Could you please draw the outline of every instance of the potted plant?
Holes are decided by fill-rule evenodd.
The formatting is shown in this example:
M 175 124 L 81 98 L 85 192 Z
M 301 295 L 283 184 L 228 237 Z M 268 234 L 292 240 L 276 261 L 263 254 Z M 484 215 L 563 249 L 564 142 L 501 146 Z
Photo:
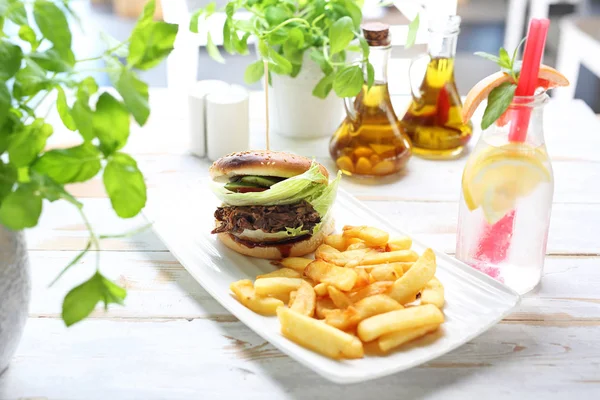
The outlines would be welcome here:
M 89 231 L 89 241 L 84 250 L 67 265 L 57 278 L 78 262 L 88 250 L 99 247 L 100 236 L 94 231 L 86 216 L 85 207 L 64 188 L 67 184 L 87 181 L 100 174 L 114 210 L 121 218 L 129 218 L 138 214 L 146 203 L 146 188 L 142 174 L 133 158 L 121 150 L 128 141 L 131 117 L 141 126 L 147 121 L 150 111 L 148 101 L 148 85 L 139 79 L 135 71 L 152 69 L 171 52 L 178 26 L 154 21 L 155 0 L 149 2 L 127 41 L 122 43 L 109 38 L 106 51 L 94 58 L 76 59 L 71 47 L 72 35 L 68 20 L 76 20 L 68 1 L 28 0 L 0 0 L 0 135 L 0 372 L 5 368 L 18 342 L 27 316 L 29 296 L 29 275 L 25 241 L 21 230 L 36 226 L 45 202 L 64 201 L 70 203 L 79 212 Z M 98 265 L 95 274 L 67 294 L 62 305 L 62 318 L 68 327 L 89 315 L 99 302 L 122 304 L 126 291 L 102 275 Z M 61 149 L 46 149 L 46 142 L 56 129 L 46 121 L 49 103 L 55 107 L 66 129 L 80 132 L 81 143 L 73 147 Z M 86 63 L 103 59 L 118 96 L 99 89 L 93 77 L 86 75 Z
M 260 59 L 247 67 L 243 78 L 250 84 L 260 80 L 264 73 L 263 61 L 267 61 L 270 73 L 269 79 L 272 87 L 270 104 L 271 126 L 273 131 L 281 135 L 303 138 L 328 136 L 332 134 L 342 118 L 343 108 L 339 97 L 352 97 L 359 93 L 363 84 L 363 65 L 373 71 L 368 61 L 369 47 L 360 33 L 362 0 L 332 0 L 327 2 L 320 0 L 265 1 L 261 0 L 231 0 L 225 7 L 226 18 L 223 27 L 223 49 L 232 54 L 249 54 L 248 43 L 251 38 L 255 41 Z M 190 31 L 198 32 L 198 24 L 215 13 L 216 7 L 214 2 L 192 14 Z M 225 62 L 208 32 L 207 41 L 207 51 L 217 62 Z M 246 10 L 251 15 L 249 19 L 240 17 L 238 11 Z

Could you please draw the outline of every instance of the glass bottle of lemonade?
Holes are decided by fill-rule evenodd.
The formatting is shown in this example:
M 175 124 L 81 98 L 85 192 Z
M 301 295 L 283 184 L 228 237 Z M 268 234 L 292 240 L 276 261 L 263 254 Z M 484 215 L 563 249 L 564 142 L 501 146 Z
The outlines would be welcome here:
M 428 46 L 428 54 L 417 59 L 411 65 L 411 78 L 415 75 L 414 70 L 424 61 L 428 61 L 424 77 L 419 87 L 415 88 L 411 79 L 412 92 L 412 101 L 402 120 L 402 125 L 411 140 L 414 154 L 425 158 L 442 159 L 453 158 L 461 154 L 472 135 L 472 122 L 463 123 L 461 116 L 462 104 L 454 79 L 454 63 L 457 39 L 461 19 L 457 16 L 431 19 L 429 30 L 430 36 Z
M 553 172 L 544 141 L 542 122 L 543 108 L 549 97 L 543 93 L 534 96 L 524 97 L 515 96 L 505 115 L 483 132 L 464 169 L 458 223 L 456 257 L 466 263 L 506 284 L 522 294 L 534 288 L 540 280 L 544 264 L 553 193 Z M 525 142 L 510 141 L 511 126 L 517 122 L 515 116 L 519 113 L 531 113 Z
M 361 91 L 355 99 L 345 99 L 347 116 L 334 134 L 330 142 L 330 154 L 340 170 L 346 175 L 359 176 L 382 176 L 396 173 L 403 169 L 411 154 L 410 142 L 405 134 L 393 109 L 388 89 L 387 76 L 387 65 L 391 49 L 391 38 L 388 25 L 380 23 L 369 23 L 362 26 L 364 36 L 370 47 L 369 61 L 374 66 L 374 85 L 369 89 L 365 82 Z

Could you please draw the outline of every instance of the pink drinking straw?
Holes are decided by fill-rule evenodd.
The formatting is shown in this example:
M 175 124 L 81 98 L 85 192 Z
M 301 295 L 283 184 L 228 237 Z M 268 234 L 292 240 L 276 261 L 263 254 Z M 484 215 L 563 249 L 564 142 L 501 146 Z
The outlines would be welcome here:
M 515 96 L 533 96 L 537 85 L 540 65 L 542 58 L 546 40 L 549 24 L 549 19 L 532 19 L 529 26 L 529 31 L 526 42 L 521 71 L 517 88 L 515 92 Z M 514 115 L 514 118 L 509 135 L 510 142 L 525 142 L 531 111 L 528 107 L 517 111 Z

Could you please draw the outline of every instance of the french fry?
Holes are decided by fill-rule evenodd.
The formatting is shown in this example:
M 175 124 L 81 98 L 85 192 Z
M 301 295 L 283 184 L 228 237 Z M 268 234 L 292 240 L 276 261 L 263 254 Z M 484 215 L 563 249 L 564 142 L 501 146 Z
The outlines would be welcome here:
M 356 250 L 361 249 L 365 249 L 369 247 L 365 244 L 365 243 L 361 241 L 362 242 L 350 244 L 346 249 L 348 251 Z
M 251 280 L 241 280 L 231 283 L 230 289 L 236 297 L 244 306 L 257 313 L 263 315 L 276 315 L 276 309 L 284 305 L 284 304 L 281 300 L 270 297 L 261 297 L 257 296 Z
M 307 266 L 304 272 L 306 276 L 319 283 L 326 283 L 334 286 L 341 290 L 346 291 L 350 290 L 356 282 L 357 278 L 357 274 L 354 270 L 337 266 L 320 260 L 316 260 Z
M 273 277 L 271 278 L 266 278 L 255 280 L 254 287 L 255 291 L 258 296 L 268 296 L 282 299 L 289 298 L 290 292 L 297 290 L 304 281 L 298 278 Z
M 304 280 L 298 289 L 298 290 L 291 293 L 295 293 L 294 299 L 291 303 L 290 308 L 295 311 L 303 315 L 310 317 L 314 315 L 316 303 L 316 295 L 315 291 L 312 286 L 307 283 Z M 290 294 L 290 301 L 292 297 Z
M 391 251 L 408 250 L 411 248 L 412 244 L 412 240 L 410 237 L 404 236 L 406 237 L 393 238 L 388 241 L 386 245 L 386 251 L 391 252 Z
M 369 274 L 366 270 L 362 269 L 354 269 L 357 274 L 357 280 L 352 290 L 356 290 L 367 286 L 371 283 L 371 278 Z
M 324 242 L 325 244 L 330 246 L 338 250 L 339 251 L 343 251 L 347 249 L 346 240 L 341 234 L 336 234 L 334 235 L 330 235 L 325 237 Z
M 334 304 L 337 308 L 344 309 L 352 305 L 352 303 L 348 297 L 338 289 L 333 286 L 328 286 L 327 289 L 329 296 Z
M 326 297 L 327 298 L 322 298 L 317 300 L 316 302 L 315 311 L 315 316 L 319 319 L 324 319 L 325 317 L 325 313 L 327 310 L 331 310 L 335 309 L 335 306 L 330 298 Z
M 281 325 L 281 331 L 284 336 L 296 343 L 328 357 L 335 359 L 350 358 L 362 358 L 364 354 L 363 346 L 360 340 L 356 337 L 328 325 L 322 321 L 316 320 L 284 307 L 281 307 L 276 311 Z
M 436 260 L 434 252 L 430 249 L 426 249 L 424 253 L 406 273 L 395 282 L 390 291 L 389 295 L 401 304 L 405 304 L 408 302 L 434 277 L 436 269 Z
M 328 285 L 325 283 L 318 283 L 318 284 L 314 286 L 314 290 L 317 296 L 322 297 L 327 295 L 328 294 L 327 289 Z
M 323 259 L 322 257 L 326 256 L 328 254 L 339 254 L 342 252 L 331 246 L 327 244 L 321 244 L 315 251 L 315 258 L 318 259 Z
M 365 226 L 345 226 L 343 229 L 343 236 L 350 238 L 358 238 L 364 240 L 367 245 L 373 247 L 383 246 L 387 244 L 390 235 L 386 232 L 376 228 Z
M 373 268 L 370 272 L 371 277 L 376 281 L 396 281 L 401 275 L 397 275 L 396 269 L 391 263 L 386 265 L 380 265 Z
M 385 295 L 375 295 L 364 299 L 352 306 L 350 306 L 344 310 L 328 310 L 324 311 L 326 323 L 339 329 L 346 330 L 355 326 L 362 320 L 372 316 L 404 308 L 398 302 Z
M 378 340 L 378 345 L 381 351 L 386 352 L 424 336 L 438 329 L 440 324 L 430 324 L 418 328 L 389 333 L 381 336 Z
M 412 262 L 416 261 L 419 257 L 417 253 L 411 250 L 398 250 L 400 251 L 384 252 L 375 252 L 367 254 L 360 262 L 360 265 L 373 265 L 390 263 L 399 262 Z
M 296 297 L 297 293 L 297 291 L 293 291 L 289 293 L 289 296 L 288 307 L 292 308 L 291 307 Z
M 373 316 L 362 321 L 358 324 L 357 333 L 361 340 L 365 342 L 371 341 L 383 335 L 393 332 L 419 328 L 427 325 L 440 324 L 444 321 L 444 317 L 440 310 L 433 305 L 425 305 L 407 308 Z
M 365 298 L 379 294 L 386 293 L 392 286 L 394 282 L 375 282 L 359 290 L 348 293 L 348 296 L 353 303 L 358 302 Z
M 276 270 L 266 274 L 260 275 L 257 276 L 256 279 L 259 279 L 275 277 L 298 278 L 299 278 L 303 277 L 301 273 L 293 269 L 289 268 L 283 268 Z
M 444 305 L 445 302 L 444 297 L 444 288 L 440 281 L 434 276 L 426 285 L 421 292 L 421 296 L 420 298 L 421 304 L 432 304 L 441 309 Z
M 356 264 L 371 250 L 367 248 L 341 252 L 331 251 L 336 249 L 332 248 L 326 248 L 320 251 L 318 250 L 323 246 L 328 246 L 326 245 L 321 245 L 317 250 L 314 257 L 318 260 L 322 260 L 338 266 L 343 266 L 350 267 L 349 263 L 354 263 Z
M 357 238 L 347 238 L 347 237 L 345 238 L 346 242 L 346 249 L 351 245 L 360 243 L 364 243 L 365 242 L 361 239 Z
M 329 325 L 342 330 L 346 330 L 354 326 L 360 322 L 358 311 L 352 306 L 351 306 L 343 310 L 337 309 L 328 310 L 324 310 L 325 322 Z
M 301 273 L 303 272 L 307 265 L 311 263 L 313 260 L 307 258 L 297 257 L 288 257 L 279 261 L 273 262 L 277 265 L 287 268 L 292 269 Z

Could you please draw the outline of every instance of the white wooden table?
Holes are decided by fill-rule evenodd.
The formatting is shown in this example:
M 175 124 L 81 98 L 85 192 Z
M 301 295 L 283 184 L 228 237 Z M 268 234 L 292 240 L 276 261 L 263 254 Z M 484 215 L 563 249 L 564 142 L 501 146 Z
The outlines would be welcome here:
M 363 399 L 434 398 L 438 399 L 549 398 L 597 399 L 600 395 L 600 172 L 600 123 L 582 101 L 565 103 L 550 103 L 546 111 L 546 136 L 555 171 L 556 188 L 545 273 L 541 283 L 507 319 L 459 349 L 421 367 L 372 382 L 347 386 L 333 385 L 279 352 L 229 314 L 198 285 L 150 230 L 129 239 L 103 241 L 101 259 L 103 272 L 129 289 L 125 307 L 111 307 L 109 311 L 96 310 L 92 318 L 67 330 L 60 319 L 60 303 L 67 290 L 88 277 L 94 269 L 93 255 L 86 258 L 49 290 L 46 285 L 86 242 L 86 229 L 72 208 L 63 203 L 47 204 L 40 226 L 27 232 L 33 273 L 33 298 L 26 332 L 12 364 L 0 380 L 0 400 L 25 397 L 60 399 L 247 399 L 298 398 Z M 438 248 L 452 254 L 454 248 L 460 176 L 465 160 L 434 162 L 413 158 L 403 178 L 377 185 L 360 185 L 345 179 L 342 186 L 395 223 Z M 209 162 L 186 155 L 185 101 L 162 90 L 152 91 L 153 114 L 146 128 L 134 130 L 128 151 L 136 155 L 152 189 L 172 180 L 206 175 Z M 100 233 L 118 233 L 145 223 L 142 217 L 120 221 L 111 210 L 99 179 L 70 189 L 82 199 L 94 225 Z M 332 168 L 325 145 L 315 149 L 314 143 L 290 144 L 273 137 L 273 148 L 313 155 Z M 253 141 L 260 146 L 264 122 L 259 93 L 252 96 L 251 106 Z

